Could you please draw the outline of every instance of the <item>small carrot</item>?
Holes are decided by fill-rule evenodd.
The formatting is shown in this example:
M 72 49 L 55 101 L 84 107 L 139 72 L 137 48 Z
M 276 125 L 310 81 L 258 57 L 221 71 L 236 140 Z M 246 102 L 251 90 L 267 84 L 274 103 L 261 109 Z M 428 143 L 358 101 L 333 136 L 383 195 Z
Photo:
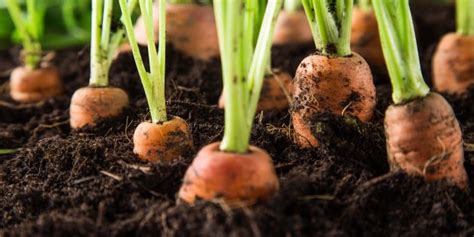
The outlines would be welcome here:
M 302 9 L 301 0 L 285 0 L 284 4 L 284 8 L 281 12 L 278 18 L 274 35 L 273 40 L 274 45 L 283 45 L 304 43 L 308 43 L 312 41 L 312 33 L 304 12 Z
M 74 93 L 71 100 L 70 111 L 70 123 L 71 127 L 77 129 L 88 125 L 95 126 L 99 120 L 117 116 L 128 106 L 129 99 L 127 93 L 121 89 L 109 86 L 109 70 L 114 57 L 121 42 L 125 37 L 124 28 L 118 27 L 115 32 L 111 32 L 114 1 L 92 0 L 92 18 L 91 41 L 91 60 L 90 64 L 91 70 L 89 82 L 89 86 L 81 88 Z M 135 8 L 136 0 L 127 6 L 131 9 Z
M 221 142 L 216 142 L 208 145 L 202 148 L 194 159 L 190 169 L 187 170 L 182 186 L 179 191 L 178 195 L 180 199 L 188 203 L 193 203 L 198 199 L 210 200 L 221 197 L 225 198 L 227 204 L 232 207 L 247 206 L 252 205 L 259 201 L 264 201 L 280 187 L 273 166 L 267 165 L 272 163 L 270 156 L 263 150 L 256 147 L 250 146 L 248 152 L 244 153 L 234 153 L 224 152 L 219 149 Z
M 358 53 L 365 59 L 366 59 L 370 66 L 379 71 L 386 71 L 386 68 L 382 50 L 378 31 L 376 18 L 372 8 L 371 7 L 368 0 L 363 0 L 359 2 L 358 6 L 353 8 L 352 21 L 351 40 L 350 40 L 353 51 Z
M 437 91 L 460 95 L 467 92 L 470 87 L 474 85 L 474 0 L 456 0 L 457 24 L 457 32 L 445 35 L 440 42 L 436 51 L 433 57 L 433 80 L 435 88 Z
M 166 38 L 166 15 L 165 10 L 166 4 L 166 0 L 159 0 L 159 33 L 160 41 L 158 52 L 154 43 L 153 22 L 153 11 L 145 11 L 152 8 L 153 0 L 143 0 L 139 3 L 147 35 L 150 71 L 146 71 L 143 60 L 141 56 L 137 40 L 133 30 L 130 11 L 126 8 L 126 0 L 119 1 L 123 16 L 123 20 L 136 65 L 144 88 L 151 115 L 151 122 L 146 121 L 139 124 L 135 130 L 133 138 L 134 148 L 134 152 L 141 159 L 153 162 L 166 162 L 174 160 L 186 153 L 193 150 L 193 141 L 190 129 L 185 120 L 178 117 L 169 118 L 166 112 L 165 90 Z
M 279 188 L 279 182 L 271 158 L 265 151 L 249 145 L 252 127 L 265 74 L 266 67 L 270 61 L 268 53 L 271 47 L 271 42 L 278 14 L 282 5 L 282 0 L 254 0 L 250 1 L 242 0 L 214 0 L 216 19 L 218 27 L 225 93 L 225 121 L 224 136 L 222 142 L 213 143 L 202 148 L 186 172 L 183 183 L 178 194 L 179 200 L 192 204 L 198 200 L 215 201 L 222 202 L 233 208 L 251 205 L 257 202 L 269 199 Z M 255 51 L 247 50 L 255 46 Z M 256 40 L 252 37 L 258 35 Z M 247 61 L 251 65 L 246 65 Z
M 388 108 L 385 115 L 385 124 L 388 158 L 392 170 L 402 170 L 411 175 L 422 176 L 428 181 L 445 179 L 463 189 L 467 188 L 468 182 L 466 172 L 463 166 L 464 159 L 463 154 L 462 135 L 460 127 L 451 107 L 443 97 L 435 93 L 429 93 L 429 88 L 424 81 L 422 76 L 414 30 L 409 5 L 409 0 L 372 0 L 376 16 L 379 23 L 379 28 L 384 54 L 393 88 L 393 93 L 392 97 L 395 104 Z
M 375 89 L 371 72 L 368 64 L 361 56 L 351 51 L 350 44 L 350 28 L 352 9 L 352 0 L 323 0 L 319 1 L 303 0 L 303 5 L 311 25 L 314 39 L 318 52 L 305 58 L 298 67 L 294 81 L 292 113 L 292 120 L 295 133 L 295 139 L 299 146 L 305 148 L 319 146 L 313 122 L 318 113 L 328 112 L 338 115 L 348 115 L 353 116 L 365 122 L 371 120 L 375 106 Z M 334 9 L 327 6 L 336 6 Z
M 219 51 L 217 35 L 215 21 L 213 13 L 213 9 L 211 5 L 204 5 L 193 3 L 189 1 L 172 1 L 167 6 L 166 10 L 167 26 L 167 41 L 171 43 L 175 48 L 194 58 L 204 60 L 208 60 L 219 55 Z M 139 44 L 146 45 L 147 40 L 143 18 L 141 16 L 137 21 L 135 27 L 135 33 Z M 158 18 L 156 17 L 152 20 L 156 22 L 154 30 L 156 39 L 158 31 Z M 155 4 L 152 11 L 159 12 L 159 6 Z
M 292 90 L 292 78 L 288 73 L 284 72 L 278 72 L 267 75 L 264 79 L 263 85 L 259 101 L 257 107 L 257 111 L 269 111 L 276 110 L 281 111 L 289 108 L 289 101 L 290 93 Z M 225 96 L 223 92 L 219 99 L 218 105 L 220 109 L 224 109 L 225 105 Z
M 41 65 L 42 57 L 42 48 L 39 40 L 43 33 L 43 18 L 46 7 L 44 2 L 34 0 L 30 1 L 27 10 L 28 18 L 24 18 L 18 1 L 14 0 L 7 0 L 6 4 L 12 20 L 16 27 L 22 42 L 23 48 L 22 52 L 24 56 L 24 65 L 14 69 L 10 77 L 10 96 L 15 100 L 21 102 L 39 102 L 58 95 L 62 93 L 63 87 L 61 79 L 58 70 L 53 66 L 47 66 L 45 67 Z

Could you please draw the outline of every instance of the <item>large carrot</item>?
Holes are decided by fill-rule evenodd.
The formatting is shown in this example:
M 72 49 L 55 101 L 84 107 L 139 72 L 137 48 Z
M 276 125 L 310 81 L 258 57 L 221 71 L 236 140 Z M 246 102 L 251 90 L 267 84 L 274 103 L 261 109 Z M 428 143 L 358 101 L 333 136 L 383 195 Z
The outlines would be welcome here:
M 312 41 L 312 34 L 307 20 L 304 12 L 302 9 L 301 0 L 284 0 L 284 8 L 281 12 L 278 18 L 273 39 L 273 43 L 276 45 L 283 45 L 304 43 L 308 43 Z
M 267 0 L 234 0 L 230 1 L 222 0 L 214 0 L 215 11 L 218 28 L 225 94 L 225 122 L 224 137 L 222 142 L 211 144 L 202 148 L 186 172 L 183 183 L 178 194 L 180 200 L 191 204 L 200 199 L 210 201 L 222 201 L 232 207 L 251 205 L 258 201 L 265 200 L 271 197 L 279 188 L 279 183 L 270 156 L 262 150 L 249 145 L 250 136 L 261 89 L 263 84 L 266 67 L 270 60 L 268 52 L 271 47 L 271 42 L 276 20 L 282 4 L 282 0 L 269 0 L 264 14 L 254 10 L 264 8 Z M 254 35 L 257 31 L 253 27 L 260 17 L 264 18 L 258 36 L 255 51 L 247 51 L 250 46 L 254 45 Z
M 440 42 L 433 58 L 433 80 L 435 88 L 437 91 L 460 95 L 466 92 L 470 87 L 474 85 L 474 0 L 456 0 L 457 24 L 457 32 L 445 35 Z
M 452 109 L 443 97 L 435 93 L 430 93 L 421 73 L 416 41 L 409 6 L 409 0 L 373 0 L 374 9 L 377 17 L 384 54 L 393 88 L 393 97 L 394 104 L 387 109 L 385 116 L 385 128 L 387 143 L 388 158 L 392 170 L 402 170 L 411 175 L 423 176 L 427 181 L 445 179 L 463 188 L 467 187 L 467 177 L 463 164 L 463 157 L 462 136 L 460 128 Z
M 94 126 L 102 119 L 118 116 L 128 104 L 129 101 L 127 93 L 121 89 L 109 86 L 109 73 L 110 67 L 117 50 L 125 36 L 124 28 L 117 28 L 115 32 L 111 32 L 114 1 L 110 0 L 92 0 L 92 7 L 91 52 L 91 60 L 90 64 L 91 70 L 89 82 L 89 86 L 80 89 L 75 92 L 71 100 L 70 111 L 70 124 L 72 128 L 80 128 L 89 125 Z M 129 5 L 130 10 L 134 8 L 137 0 L 133 0 Z
M 131 18 L 131 13 L 127 6 L 126 0 L 119 1 L 123 16 L 123 20 L 135 61 L 145 92 L 151 115 L 151 122 L 147 121 L 140 123 L 136 129 L 133 137 L 134 151 L 139 158 L 153 162 L 165 162 L 177 159 L 187 152 L 193 149 L 193 143 L 190 129 L 185 120 L 175 116 L 168 116 L 166 111 L 165 90 L 166 38 L 166 16 L 165 12 L 166 0 L 159 0 L 159 46 L 158 53 L 154 42 L 155 42 L 153 30 L 153 11 L 146 10 L 152 8 L 153 0 L 140 0 L 139 4 L 144 22 L 148 45 L 150 72 L 146 71 L 140 52 L 137 40 L 133 30 Z
M 212 7 L 210 3 L 202 4 L 198 4 L 193 1 L 187 0 L 173 0 L 168 3 L 166 8 L 167 28 L 167 41 L 173 45 L 177 49 L 192 57 L 203 60 L 208 60 L 219 55 L 219 49 L 215 21 Z M 142 45 L 147 45 L 147 40 L 145 26 L 143 17 L 140 17 L 135 24 L 135 32 L 138 42 Z M 154 31 L 156 40 L 159 31 L 158 26 L 158 16 L 153 19 L 155 23 Z M 158 12 L 159 8 L 156 2 L 153 7 L 153 11 Z
M 358 53 L 367 60 L 367 61 L 371 67 L 380 71 L 385 71 L 386 69 L 378 31 L 376 18 L 372 8 L 369 0 L 359 0 L 358 5 L 353 9 L 352 20 L 351 46 L 354 52 Z
M 62 82 L 58 71 L 55 66 L 50 65 L 46 66 L 42 65 L 42 48 L 39 41 L 43 34 L 44 20 L 44 13 L 46 10 L 46 3 L 42 1 L 32 0 L 28 1 L 27 13 L 28 17 L 24 18 L 23 13 L 17 0 L 7 0 L 6 2 L 9 12 L 22 41 L 23 48 L 22 52 L 24 57 L 24 65 L 14 69 L 10 77 L 10 96 L 15 100 L 21 102 L 39 102 L 58 95 L 63 91 Z
M 302 147 L 318 147 L 318 141 L 314 121 L 318 113 L 328 112 L 338 115 L 348 115 L 353 116 L 363 121 L 369 121 L 373 115 L 375 104 L 375 88 L 369 66 L 361 56 L 352 52 L 350 47 L 352 0 L 324 0 L 318 1 L 304 0 L 303 3 L 312 31 L 317 50 L 315 54 L 309 56 L 302 61 L 297 70 L 294 83 L 292 118 L 297 143 Z

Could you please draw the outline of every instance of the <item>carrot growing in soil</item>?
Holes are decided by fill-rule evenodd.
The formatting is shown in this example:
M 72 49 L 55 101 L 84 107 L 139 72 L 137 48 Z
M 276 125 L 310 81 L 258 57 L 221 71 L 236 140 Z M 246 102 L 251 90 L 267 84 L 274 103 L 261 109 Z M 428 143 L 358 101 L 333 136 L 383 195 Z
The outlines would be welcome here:
M 377 23 L 375 15 L 371 5 L 370 0 L 359 0 L 357 5 L 353 8 L 352 21 L 351 46 L 354 52 L 356 52 L 366 59 L 370 66 L 380 71 L 386 71 L 385 63 L 381 46 Z
M 445 179 L 463 188 L 467 187 L 467 176 L 463 164 L 463 153 L 462 136 L 460 127 L 451 107 L 441 95 L 429 92 L 429 87 L 425 84 L 421 71 L 415 35 L 409 5 L 409 0 L 372 0 L 379 27 L 383 50 L 393 88 L 392 96 L 394 103 L 387 110 L 385 116 L 385 129 L 387 144 L 388 159 L 392 170 L 402 170 L 411 175 L 423 176 L 427 181 Z
M 58 95 L 63 91 L 62 82 L 57 68 L 51 65 L 42 64 L 42 57 L 43 51 L 39 41 L 43 34 L 44 26 L 44 15 L 47 7 L 45 1 L 33 0 L 27 0 L 26 3 L 27 10 L 25 18 L 18 0 L 7 0 L 6 3 L 13 22 L 21 39 L 23 47 L 22 54 L 24 65 L 14 69 L 10 77 L 10 96 L 15 100 L 19 102 L 39 102 Z
M 284 0 L 284 7 L 278 18 L 274 35 L 273 42 L 276 45 L 283 45 L 303 43 L 308 43 L 312 41 L 312 34 L 307 20 L 304 12 L 302 6 L 301 0 Z
M 173 45 L 177 49 L 194 58 L 204 60 L 210 60 L 211 58 L 219 56 L 219 51 L 215 19 L 213 14 L 212 1 L 208 0 L 170 0 L 166 7 L 167 29 L 167 41 Z M 138 42 L 142 45 L 147 45 L 146 31 L 143 16 L 137 20 L 135 27 L 135 32 Z M 154 30 L 155 38 L 159 30 L 156 22 Z M 159 12 L 159 6 L 155 3 L 153 8 L 155 12 Z M 156 16 L 152 21 L 157 22 L 158 18 Z
M 278 70 L 272 70 L 270 61 L 271 55 L 271 50 L 264 52 L 269 59 L 266 65 L 264 66 L 265 70 L 265 78 L 257 107 L 257 111 L 263 111 L 267 112 L 272 111 L 281 111 L 289 108 L 290 100 L 291 100 L 290 95 L 292 80 L 291 76 L 286 72 Z M 265 2 L 259 1 L 255 1 L 247 3 L 248 13 L 245 15 L 253 21 L 243 23 L 246 29 L 242 42 L 246 51 L 245 57 L 242 59 L 246 62 L 243 66 L 246 72 L 250 71 L 252 56 L 258 49 L 256 46 L 259 34 L 263 29 L 261 29 L 264 13 L 265 15 Z M 219 108 L 224 109 L 226 104 L 226 92 L 225 88 L 219 99 L 218 104 Z
M 125 33 L 123 29 L 119 28 L 112 32 L 112 26 L 113 10 L 114 0 L 92 0 L 92 7 L 91 51 L 90 74 L 89 86 L 81 88 L 74 93 L 71 100 L 70 111 L 70 124 L 72 128 L 80 128 L 89 125 L 94 126 L 99 120 L 116 116 L 118 116 L 129 103 L 129 99 L 127 93 L 123 90 L 119 88 L 109 86 L 109 72 L 115 53 L 125 37 Z M 131 10 L 135 7 L 137 0 L 133 0 L 128 6 Z
M 279 189 L 279 183 L 270 156 L 264 151 L 256 147 L 249 145 L 250 135 L 260 93 L 264 79 L 265 67 L 270 60 L 268 52 L 271 47 L 271 42 L 277 17 L 282 5 L 282 0 L 268 0 L 255 51 L 249 63 L 247 59 L 249 51 L 245 46 L 246 38 L 257 36 L 247 34 L 248 27 L 244 23 L 248 18 L 251 26 L 257 20 L 254 16 L 256 6 L 265 6 L 266 0 L 214 0 L 214 5 L 219 37 L 219 43 L 222 61 L 223 79 L 226 93 L 225 128 L 222 142 L 213 143 L 202 148 L 188 169 L 178 195 L 181 201 L 192 204 L 199 199 L 211 201 L 223 201 L 231 207 L 250 205 L 258 201 L 267 199 Z
M 460 95 L 466 93 L 470 87 L 474 86 L 474 0 L 456 0 L 457 26 L 457 32 L 445 35 L 440 42 L 433 58 L 433 80 L 435 88 L 437 91 Z
M 193 143 L 190 129 L 186 121 L 179 117 L 167 115 L 166 108 L 165 94 L 166 32 L 166 0 L 159 0 L 159 46 L 158 53 L 154 42 L 153 21 L 152 0 L 139 0 L 139 4 L 147 36 L 150 72 L 146 71 L 134 31 L 131 18 L 131 13 L 127 7 L 127 0 L 119 0 L 123 16 L 123 20 L 135 61 L 145 92 L 151 115 L 151 121 L 147 121 L 140 123 L 136 129 L 133 137 L 134 147 L 134 152 L 142 159 L 153 162 L 166 161 L 170 161 L 178 158 L 183 154 L 193 148 Z
M 358 54 L 351 51 L 350 45 L 352 5 L 352 0 L 323 0 L 319 1 L 303 0 L 303 5 L 310 24 L 317 52 L 305 58 L 298 67 L 294 82 L 292 114 L 292 120 L 295 131 L 295 140 L 303 148 L 315 147 L 319 146 L 314 120 L 318 113 L 331 113 L 337 115 L 349 115 L 355 117 L 364 122 L 370 120 L 374 112 L 375 103 L 375 88 L 371 71 L 366 61 Z

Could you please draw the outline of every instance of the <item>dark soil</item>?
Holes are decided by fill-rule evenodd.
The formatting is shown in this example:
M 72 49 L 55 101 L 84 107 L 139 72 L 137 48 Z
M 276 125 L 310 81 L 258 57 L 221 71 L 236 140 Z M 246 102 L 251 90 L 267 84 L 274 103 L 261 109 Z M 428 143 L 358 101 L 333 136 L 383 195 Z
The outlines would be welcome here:
M 18 105 L 8 97 L 8 71 L 17 61 L 18 48 L 0 54 L 0 148 L 20 148 L 16 154 L 0 156 L 0 235 L 13 236 L 156 236 L 304 236 L 325 235 L 348 236 L 361 235 L 406 236 L 474 235 L 474 194 L 472 189 L 466 194 L 443 182 L 426 183 L 422 179 L 409 177 L 401 173 L 389 173 L 385 150 L 385 139 L 383 129 L 383 114 L 391 100 L 388 78 L 377 78 L 377 112 L 373 122 L 364 124 L 348 117 L 340 118 L 323 114 L 318 122 L 324 136 L 321 149 L 300 150 L 292 142 L 288 112 L 257 116 L 252 135 L 252 144 L 267 150 L 273 158 L 282 188 L 270 201 L 245 209 L 231 210 L 217 204 L 201 202 L 192 207 L 176 203 L 176 195 L 185 171 L 199 147 L 222 138 L 223 126 L 223 113 L 216 106 L 221 87 L 220 66 L 217 59 L 207 63 L 192 60 L 169 47 L 167 66 L 167 92 L 169 113 L 186 119 L 192 128 L 196 150 L 176 162 L 169 164 L 152 164 L 139 161 L 133 153 L 131 138 L 138 123 L 148 118 L 145 98 L 130 54 L 121 55 L 111 70 L 111 84 L 123 88 L 129 93 L 132 106 L 119 118 L 103 121 L 97 127 L 71 131 L 68 124 L 69 97 L 77 88 L 87 85 L 88 73 L 88 48 L 58 51 L 53 61 L 59 67 L 66 84 L 66 95 L 36 105 Z M 420 53 L 426 78 L 430 79 L 430 58 L 436 43 L 443 33 L 454 30 L 452 8 L 426 8 L 414 14 L 420 39 Z M 474 149 L 474 89 L 464 98 L 447 97 L 453 106 L 463 129 L 465 141 L 465 165 L 471 181 L 473 177 Z M 313 52 L 313 45 L 274 48 L 272 63 L 293 73 L 301 59 Z

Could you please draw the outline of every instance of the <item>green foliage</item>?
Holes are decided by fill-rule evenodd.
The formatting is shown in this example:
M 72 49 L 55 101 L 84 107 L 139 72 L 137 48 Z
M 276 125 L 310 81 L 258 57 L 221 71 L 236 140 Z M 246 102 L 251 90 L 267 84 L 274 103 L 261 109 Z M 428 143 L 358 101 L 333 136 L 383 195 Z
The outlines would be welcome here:
M 392 97 L 394 102 L 398 104 L 406 102 L 418 97 L 423 97 L 429 92 L 429 88 L 424 81 L 422 76 L 414 28 L 409 6 L 409 0 L 373 0 L 373 5 L 377 20 L 385 59 L 392 83 L 393 91 Z
M 350 47 L 350 38 L 352 14 L 353 0 L 302 0 L 303 5 L 311 28 L 316 47 L 322 54 L 326 55 L 347 56 L 352 54 Z

